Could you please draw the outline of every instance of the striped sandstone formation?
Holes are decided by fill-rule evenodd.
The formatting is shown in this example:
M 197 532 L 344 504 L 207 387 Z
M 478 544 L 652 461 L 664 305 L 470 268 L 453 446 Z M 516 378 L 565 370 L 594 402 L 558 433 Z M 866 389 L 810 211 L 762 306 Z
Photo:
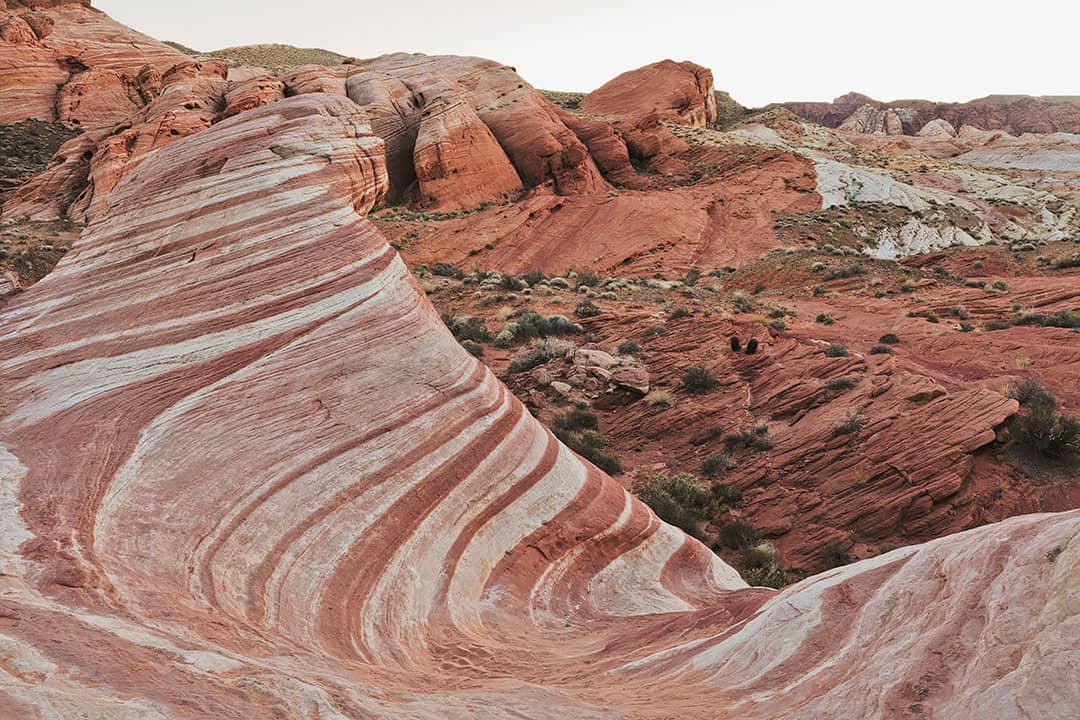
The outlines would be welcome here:
M 1021 517 L 826 573 L 778 592 L 747 586 L 705 547 L 662 522 L 612 480 L 562 447 L 487 370 L 455 343 L 403 264 L 364 216 L 391 188 L 386 146 L 363 111 L 347 98 L 318 92 L 257 107 L 150 153 L 112 189 L 82 238 L 48 278 L 0 306 L 0 566 L 0 715 L 5 717 L 192 718 L 572 718 L 1063 717 L 1080 711 L 1075 685 L 1080 513 Z

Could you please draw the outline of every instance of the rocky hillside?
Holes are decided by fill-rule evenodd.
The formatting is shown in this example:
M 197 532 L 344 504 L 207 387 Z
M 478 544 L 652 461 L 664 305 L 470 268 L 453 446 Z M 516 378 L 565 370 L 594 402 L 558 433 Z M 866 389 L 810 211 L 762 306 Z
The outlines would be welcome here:
M 858 93 L 849 93 L 829 103 L 786 103 L 782 105 L 805 119 L 829 127 L 848 127 L 857 131 L 894 135 L 914 135 L 926 132 L 928 128 L 953 128 L 952 132 L 967 125 L 983 130 L 1002 130 L 1011 134 L 1064 132 L 1080 134 L 1080 97 L 1042 97 L 1007 95 L 994 95 L 964 103 L 939 103 L 922 100 L 878 101 Z
M 33 223 L 88 223 L 49 276 L 0 285 L 0 620 L 3 630 L 0 716 L 19 718 L 551 718 L 1047 718 L 1076 715 L 1074 588 L 1080 550 L 1068 415 L 1077 408 L 1075 181 L 1068 139 L 972 135 L 905 139 L 828 129 L 778 113 L 754 116 L 726 132 L 698 126 L 715 94 L 698 65 L 664 66 L 673 88 L 636 81 L 646 106 L 559 108 L 507 66 L 477 58 L 398 54 L 340 65 L 268 68 L 197 59 L 122 27 L 84 3 L 1 3 L 0 80 L 6 124 L 33 118 L 83 129 L 5 201 L 0 223 L 34 242 Z M 997 166 L 1023 156 L 1029 169 Z

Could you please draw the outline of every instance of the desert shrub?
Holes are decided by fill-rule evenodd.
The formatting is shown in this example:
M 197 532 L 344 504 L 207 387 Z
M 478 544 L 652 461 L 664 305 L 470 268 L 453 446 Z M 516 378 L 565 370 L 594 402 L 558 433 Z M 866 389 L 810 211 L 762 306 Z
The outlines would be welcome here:
M 788 583 L 787 575 L 780 565 L 780 560 L 776 551 L 771 545 L 761 544 L 744 548 L 742 554 L 742 574 L 745 581 L 752 586 L 778 588 L 782 587 Z
M 741 550 L 757 545 L 761 539 L 758 533 L 748 522 L 736 520 L 721 527 L 718 537 L 720 544 L 730 549 Z
M 769 435 L 768 420 L 761 420 L 750 426 L 743 428 L 736 432 L 726 435 L 724 439 L 725 445 L 729 451 L 733 451 L 742 449 L 749 450 L 764 451 L 772 449 L 773 443 Z
M 812 288 L 812 292 L 813 296 L 818 297 L 825 293 L 825 289 L 821 286 L 816 286 Z
M 618 346 L 616 352 L 621 355 L 635 355 L 641 352 L 641 345 L 635 341 L 630 340 L 622 342 Z
M 700 364 L 687 367 L 682 376 L 682 384 L 691 394 L 705 394 L 712 390 L 719 384 L 713 372 Z
M 601 284 L 603 278 L 595 271 L 584 269 L 576 269 L 575 288 L 588 287 L 595 287 Z
M 992 289 L 997 291 L 1004 292 L 1008 292 L 1010 288 L 1009 284 L 1003 280 L 998 280 L 991 284 Z
M 450 263 L 439 262 L 432 267 L 431 271 L 434 275 L 444 277 L 460 280 L 464 279 L 465 275 L 464 271 Z
M 635 490 L 637 497 L 651 507 L 658 517 L 696 537 L 701 537 L 697 525 L 703 521 L 710 520 L 718 514 L 730 497 L 731 488 L 726 485 L 716 485 L 709 488 L 704 487 L 697 478 L 689 474 L 683 473 L 672 475 L 657 473 L 647 477 Z
M 502 289 L 510 291 L 519 290 L 524 288 L 525 284 L 512 274 L 508 273 L 504 273 L 499 277 L 498 286 Z
M 847 418 L 842 422 L 833 428 L 833 435 L 836 436 L 848 435 L 857 433 L 864 425 L 864 418 L 856 412 L 848 413 Z
M 721 425 L 715 425 L 706 429 L 700 434 L 694 437 L 690 440 L 691 444 L 697 446 L 703 445 L 722 437 L 724 433 L 724 427 Z
M 735 464 L 728 453 L 715 453 L 707 457 L 703 462 L 701 468 L 702 475 L 712 478 L 727 472 L 735 466 Z
M 970 324 L 965 322 L 960 324 L 959 329 L 960 332 L 968 333 L 974 331 L 974 326 Z
M 513 341 L 518 342 L 531 339 L 583 333 L 584 329 L 581 325 L 573 322 L 564 316 L 560 315 L 543 316 L 533 311 L 523 311 L 518 316 L 515 322 L 503 328 L 512 335 Z
M 551 424 L 552 431 L 559 440 L 576 453 L 609 474 L 620 474 L 622 469 L 617 457 L 606 450 L 606 441 L 598 430 L 598 417 L 586 407 L 577 407 L 554 418 Z
M 831 379 L 825 382 L 825 388 L 830 391 L 839 391 L 853 388 L 857 385 L 858 381 L 857 379 L 849 376 L 842 376 L 842 377 Z
M 769 326 L 773 330 L 778 332 L 782 332 L 787 329 L 787 325 L 782 319 L 778 319 L 770 321 Z
M 581 407 L 575 407 L 569 411 L 559 415 L 554 418 L 551 424 L 552 429 L 557 435 L 561 432 L 571 432 L 581 430 L 594 430 L 599 427 L 597 415 L 587 408 Z
M 1056 404 L 1056 400 L 1039 379 L 1033 376 L 1029 376 L 1015 382 L 1007 388 L 1007 396 L 1016 400 L 1023 406 L 1029 407 L 1039 403 L 1047 402 Z
M 866 269 L 861 265 L 853 265 L 845 267 L 839 268 L 830 272 L 823 276 L 823 281 L 830 281 L 840 279 L 846 279 L 863 275 L 866 273 Z
M 1057 269 L 1067 269 L 1075 267 L 1080 267 L 1080 254 L 1074 254 L 1070 256 L 1063 256 L 1057 259 L 1054 263 L 1054 267 Z
M 950 310 L 950 314 L 955 317 L 961 320 L 967 320 L 970 318 L 970 314 L 964 306 L 955 306 Z
M 1046 327 L 1054 327 L 1072 329 L 1080 328 L 1080 311 L 1059 311 L 1061 312 L 1051 314 L 1039 313 L 1031 313 L 1023 316 L 1015 321 L 1015 325 L 1030 325 Z
M 491 342 L 492 338 L 483 318 L 472 316 L 463 316 L 443 315 L 443 321 L 459 341 L 471 341 L 477 343 Z
M 881 344 L 877 344 L 872 347 L 869 352 L 871 354 L 891 354 L 892 352 L 891 348 L 887 345 Z
M 836 358 L 849 356 L 849 352 L 844 345 L 837 343 L 832 343 L 824 350 L 826 357 Z
M 819 261 L 815 262 L 811 265 L 811 271 L 816 273 L 823 272 L 827 269 L 827 265 L 824 263 Z
M 535 286 L 545 279 L 545 275 L 543 271 L 539 270 L 534 270 L 521 274 L 521 279 L 530 286 Z
M 643 331 L 643 337 L 650 337 L 652 336 L 666 334 L 668 331 L 666 327 L 659 325 L 655 325 L 647 328 Z
M 484 354 L 484 346 L 470 340 L 465 340 L 461 342 L 463 348 L 475 357 L 482 358 Z
M 580 318 L 587 318 L 594 317 L 602 313 L 602 309 L 590 300 L 584 300 L 575 306 L 575 315 Z
M 829 314 L 819 314 L 815 319 L 816 322 L 821 324 L 830 325 L 835 324 L 835 319 Z
M 702 274 L 699 268 L 691 268 L 687 273 L 683 281 L 686 286 L 693 287 L 701 279 Z
M 691 312 L 687 309 L 683 307 L 681 307 L 673 310 L 668 313 L 668 320 L 674 320 L 690 316 Z
M 900 343 L 900 339 L 896 334 L 892 333 L 886 333 L 879 338 L 879 342 L 883 344 L 888 344 L 888 345 Z
M 1030 377 L 1014 383 L 1007 393 L 1023 406 L 1024 411 L 1013 419 L 1009 432 L 1010 438 L 1045 456 L 1058 457 L 1074 452 L 1078 449 L 1077 442 L 1080 437 L 1080 419 L 1057 412 L 1059 401 L 1035 378 Z
M 672 407 L 675 403 L 675 397 L 669 390 L 651 390 L 643 399 L 650 407 Z
M 822 552 L 822 557 L 826 568 L 830 569 L 849 564 L 854 560 L 842 545 L 836 542 L 830 542 L 823 547 Z
M 996 331 L 1005 330 L 1011 328 L 1012 324 L 1008 322 L 994 321 L 984 323 L 983 328 L 986 331 Z
M 925 316 L 928 322 L 936 324 L 940 322 L 940 318 L 937 312 L 932 311 L 928 311 Z
M 533 341 L 531 345 L 517 352 L 511 359 L 509 369 L 510 373 L 517 373 L 527 371 L 545 363 L 554 358 L 564 356 L 573 345 L 569 342 L 552 338 L 546 338 Z
M 752 312 L 757 308 L 757 304 L 750 295 L 740 291 L 741 292 L 735 292 L 732 297 L 732 303 L 738 312 L 743 313 L 748 313 Z

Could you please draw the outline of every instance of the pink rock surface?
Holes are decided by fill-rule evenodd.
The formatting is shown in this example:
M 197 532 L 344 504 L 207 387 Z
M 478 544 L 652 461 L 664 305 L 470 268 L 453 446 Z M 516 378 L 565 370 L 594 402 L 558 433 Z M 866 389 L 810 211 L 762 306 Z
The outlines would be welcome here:
M 712 72 L 708 69 L 690 62 L 664 60 L 620 75 L 586 96 L 580 103 L 580 109 L 586 113 L 615 117 L 632 117 L 657 112 L 663 120 L 698 127 L 717 121 L 717 111 Z
M 83 2 L 29 2 L 9 5 L 7 19 L 0 18 L 0 123 L 10 123 L 29 118 L 51 121 L 58 120 L 90 129 L 104 127 L 120 121 L 141 105 L 139 75 L 148 64 L 162 73 L 187 57 L 177 50 L 125 27 Z
M 598 718 L 1070 717 L 1080 712 L 1074 677 L 1077 660 L 1075 578 L 1080 568 L 1080 512 L 1021 517 L 832 571 L 782 591 L 750 589 L 708 549 L 663 523 L 612 480 L 561 446 L 486 369 L 458 346 L 394 252 L 364 216 L 388 190 L 385 149 L 360 108 L 341 96 L 308 94 L 251 110 L 156 150 L 119 181 L 94 221 L 51 276 L 0 307 L 0 569 L 0 615 L 5 673 L 0 673 L 0 711 L 10 717 L 185 718 Z

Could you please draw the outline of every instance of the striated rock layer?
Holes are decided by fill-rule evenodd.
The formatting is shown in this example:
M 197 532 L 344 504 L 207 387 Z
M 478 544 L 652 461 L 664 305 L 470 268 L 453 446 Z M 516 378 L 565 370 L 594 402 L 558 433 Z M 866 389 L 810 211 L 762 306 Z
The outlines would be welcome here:
M 718 113 L 712 73 L 709 69 L 690 62 L 665 60 L 621 74 L 582 99 L 579 108 L 586 113 L 618 117 L 632 117 L 656 112 L 663 120 L 698 127 L 717 122 Z
M 1075 575 L 1080 568 L 1080 513 L 1021 517 L 833 571 L 783 591 L 749 588 L 706 548 L 661 522 L 613 481 L 560 446 L 483 366 L 457 346 L 398 257 L 363 217 L 389 190 L 385 147 L 360 109 L 343 97 L 309 93 L 251 110 L 153 152 L 115 186 L 93 224 L 51 276 L 0 306 L 0 508 L 0 640 L 3 644 L 0 711 L 4 717 L 191 718 L 402 718 L 923 717 L 1051 718 L 1078 713 Z

